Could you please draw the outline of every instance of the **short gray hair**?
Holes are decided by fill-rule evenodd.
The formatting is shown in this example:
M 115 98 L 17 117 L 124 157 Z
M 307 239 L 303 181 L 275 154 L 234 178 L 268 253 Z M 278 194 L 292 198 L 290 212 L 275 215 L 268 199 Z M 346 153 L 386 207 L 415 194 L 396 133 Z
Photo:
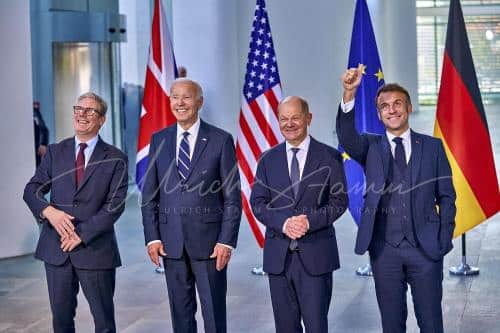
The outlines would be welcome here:
M 203 98 L 203 91 L 201 85 L 197 82 L 191 79 L 186 77 L 181 77 L 183 78 L 178 78 L 174 80 L 171 86 L 170 91 L 175 84 L 182 83 L 186 83 L 190 84 L 195 88 L 196 92 L 196 98 L 199 99 Z
M 102 97 L 97 94 L 93 92 L 87 92 L 83 94 L 82 94 L 78 97 L 77 102 L 79 102 L 83 99 L 89 98 L 95 100 L 99 105 L 99 112 L 101 116 L 105 116 L 108 108 L 107 104 Z
M 308 103 L 303 97 L 299 96 L 287 96 L 281 101 L 280 101 L 279 105 L 285 104 L 292 101 L 297 100 L 299 103 L 301 107 L 302 112 L 307 115 L 309 112 L 309 107 Z

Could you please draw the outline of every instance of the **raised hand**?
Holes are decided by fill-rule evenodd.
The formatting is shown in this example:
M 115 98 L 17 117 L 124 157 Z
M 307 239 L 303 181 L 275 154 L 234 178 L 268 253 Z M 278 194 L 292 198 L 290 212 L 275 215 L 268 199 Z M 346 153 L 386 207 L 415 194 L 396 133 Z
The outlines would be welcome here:
M 357 68 L 351 68 L 347 70 L 344 73 L 341 78 L 342 83 L 344 89 L 343 98 L 344 104 L 354 99 L 357 89 L 360 85 L 363 73 L 363 65 L 359 64 Z

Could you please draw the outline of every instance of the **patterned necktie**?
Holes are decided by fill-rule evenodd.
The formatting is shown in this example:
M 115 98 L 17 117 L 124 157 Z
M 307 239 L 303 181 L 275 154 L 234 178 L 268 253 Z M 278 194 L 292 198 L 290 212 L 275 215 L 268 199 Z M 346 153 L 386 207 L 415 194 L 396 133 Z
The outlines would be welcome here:
M 401 172 L 405 171 L 407 165 L 406 160 L 406 156 L 404 147 L 402 143 L 403 139 L 400 137 L 396 137 L 393 139 L 393 143 L 394 141 L 396 145 L 395 152 L 395 161 Z
M 84 174 L 85 166 L 85 159 L 84 150 L 89 146 L 85 143 L 80 143 L 79 146 L 79 151 L 77 155 L 75 166 L 76 166 L 76 187 L 78 188 L 79 184 L 80 184 Z
M 297 157 L 297 154 L 300 149 L 298 148 L 291 148 L 293 155 L 291 163 L 290 172 L 290 177 L 292 184 L 292 188 L 295 200 L 297 200 L 298 193 L 299 189 L 300 179 L 300 172 L 299 165 Z M 291 240 L 289 245 L 289 249 L 293 251 L 297 250 L 298 246 L 298 241 L 296 240 Z
M 291 148 L 293 155 L 291 163 L 290 174 L 290 176 L 292 184 L 292 188 L 295 200 L 296 198 L 297 200 L 298 190 L 299 192 L 300 175 L 299 162 L 298 164 L 297 154 L 300 149 L 298 148 Z
M 191 134 L 187 131 L 183 133 L 183 137 L 180 144 L 178 154 L 178 162 L 177 164 L 178 168 L 178 172 L 181 178 L 184 180 L 186 179 L 189 173 L 190 165 L 190 149 L 188 140 L 188 136 Z

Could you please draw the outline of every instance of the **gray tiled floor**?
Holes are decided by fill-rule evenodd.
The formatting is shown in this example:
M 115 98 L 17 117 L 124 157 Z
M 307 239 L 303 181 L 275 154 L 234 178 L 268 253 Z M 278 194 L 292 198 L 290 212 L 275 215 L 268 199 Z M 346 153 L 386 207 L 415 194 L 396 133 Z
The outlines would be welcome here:
M 118 327 L 122 333 L 172 332 L 164 276 L 155 273 L 145 255 L 137 196 L 131 195 L 128 201 L 126 212 L 117 225 L 117 232 L 124 266 L 118 270 L 115 302 Z M 446 332 L 500 332 L 500 264 L 500 215 L 468 232 L 468 263 L 480 266 L 481 273 L 478 277 L 457 278 L 445 274 L 443 303 Z M 367 258 L 354 255 L 353 248 L 356 227 L 346 213 L 336 224 L 341 256 L 342 268 L 334 273 L 334 288 L 329 320 L 331 332 L 362 333 L 381 332 L 380 323 L 372 279 L 354 276 L 355 269 L 367 262 Z M 42 333 L 51 331 L 50 314 L 43 265 L 30 256 L 0 260 L 0 332 L 25 332 Z M 239 244 L 230 264 L 228 290 L 228 332 L 273 332 L 274 328 L 267 281 L 266 277 L 252 276 L 250 270 L 261 262 L 261 253 L 256 244 L 247 223 L 242 221 Z M 488 118 L 497 160 L 500 155 L 500 108 L 488 108 Z M 77 317 L 78 332 L 92 332 L 94 328 L 86 300 L 80 295 Z M 434 116 L 433 111 L 422 111 L 414 114 L 411 121 L 414 128 L 425 133 L 431 132 Z M 456 241 L 456 249 L 445 259 L 445 270 L 460 261 L 460 244 Z M 418 332 L 409 297 L 408 332 Z

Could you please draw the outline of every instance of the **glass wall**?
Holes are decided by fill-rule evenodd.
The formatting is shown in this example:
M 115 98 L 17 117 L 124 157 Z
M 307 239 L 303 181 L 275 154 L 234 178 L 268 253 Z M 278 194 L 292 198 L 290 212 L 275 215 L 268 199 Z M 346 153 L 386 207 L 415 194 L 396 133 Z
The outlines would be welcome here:
M 500 0 L 463 0 L 462 3 L 467 32 L 470 43 L 473 59 L 484 104 L 500 104 Z M 417 33 L 419 92 L 419 104 L 426 105 L 432 105 L 436 103 L 440 82 L 447 26 L 449 1 L 417 1 Z

